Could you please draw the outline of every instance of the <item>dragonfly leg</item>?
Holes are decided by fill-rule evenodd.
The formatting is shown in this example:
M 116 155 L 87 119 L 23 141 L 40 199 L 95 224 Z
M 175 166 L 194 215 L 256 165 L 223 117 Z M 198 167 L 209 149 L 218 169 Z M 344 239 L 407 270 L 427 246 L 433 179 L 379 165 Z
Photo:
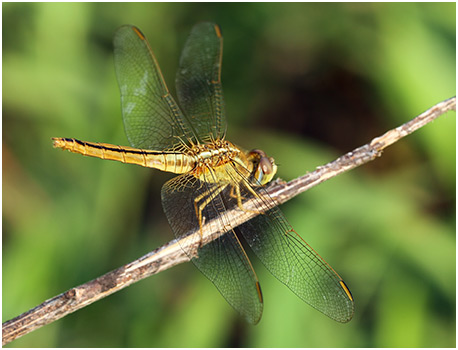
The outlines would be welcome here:
M 229 194 L 231 198 L 238 199 L 239 197 L 235 192 L 235 186 L 231 186 L 231 189 Z M 240 195 L 241 200 L 245 199 L 244 197 Z
M 240 185 L 237 184 L 235 187 L 234 185 L 232 189 L 235 189 L 237 201 L 237 206 L 238 204 L 239 209 L 245 212 L 253 213 L 258 214 L 262 214 L 265 212 L 257 210 L 253 210 L 245 209 L 243 206 L 242 200 L 245 198 L 241 195 L 240 189 Z M 258 194 L 249 186 L 246 186 L 249 191 L 257 198 L 259 198 Z
M 213 192 L 210 190 L 201 194 L 194 199 L 194 205 L 196 214 L 199 224 L 201 241 L 200 242 L 199 247 L 203 246 L 202 245 L 203 236 L 202 213 L 205 207 L 218 195 L 225 189 L 227 185 L 222 185 L 213 190 Z M 208 196 L 202 203 L 198 204 L 203 198 L 204 198 L 204 197 L 208 195 Z

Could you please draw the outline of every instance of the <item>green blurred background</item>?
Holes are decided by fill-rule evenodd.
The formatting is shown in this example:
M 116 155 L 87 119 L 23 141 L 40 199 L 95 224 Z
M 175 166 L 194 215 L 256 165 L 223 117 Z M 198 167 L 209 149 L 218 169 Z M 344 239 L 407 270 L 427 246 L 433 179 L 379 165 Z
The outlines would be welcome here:
M 206 19 L 221 24 L 225 41 L 222 79 L 227 106 L 228 139 L 247 148 L 262 148 L 279 163 L 279 177 L 290 180 L 349 151 L 407 121 L 438 102 L 455 95 L 456 26 L 455 3 L 362 4 L 279 4 L 271 3 L 197 4 L 113 4 L 3 3 L 3 322 L 70 288 L 86 282 L 131 261 L 173 239 L 161 207 L 159 190 L 170 174 L 53 150 L 50 137 L 75 137 L 83 140 L 128 145 L 121 119 L 119 92 L 115 78 L 111 38 L 118 25 L 135 24 L 146 34 L 172 91 L 180 52 L 194 23 Z M 352 322 L 340 325 L 308 306 L 267 272 L 257 259 L 252 259 L 261 282 L 265 299 L 264 315 L 259 325 L 251 327 L 238 317 L 213 286 L 191 263 L 183 264 L 138 283 L 9 344 L 16 347 L 454 347 L 456 298 L 455 201 L 455 112 L 451 112 L 386 150 L 382 158 L 312 189 L 281 207 L 292 225 L 339 273 L 354 292 L 356 311 Z

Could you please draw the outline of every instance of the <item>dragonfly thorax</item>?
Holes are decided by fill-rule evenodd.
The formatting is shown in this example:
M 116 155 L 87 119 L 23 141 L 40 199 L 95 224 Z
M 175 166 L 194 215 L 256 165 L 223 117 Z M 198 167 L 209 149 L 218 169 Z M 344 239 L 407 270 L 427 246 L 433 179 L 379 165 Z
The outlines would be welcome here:
M 231 143 L 227 141 L 220 140 L 216 140 L 210 143 L 195 145 L 189 149 L 189 155 L 195 159 L 196 165 L 197 167 L 200 166 L 217 167 L 225 164 L 229 162 L 238 156 L 242 151 Z
M 252 186 L 262 186 L 270 182 L 276 173 L 277 167 L 272 157 L 268 157 L 262 150 L 255 149 L 250 152 L 246 152 L 229 142 L 224 140 L 217 140 L 207 144 L 195 145 L 189 149 L 188 155 L 193 158 L 195 166 L 192 172 L 196 177 L 208 182 L 219 182 L 229 184 L 235 179 L 245 178 Z

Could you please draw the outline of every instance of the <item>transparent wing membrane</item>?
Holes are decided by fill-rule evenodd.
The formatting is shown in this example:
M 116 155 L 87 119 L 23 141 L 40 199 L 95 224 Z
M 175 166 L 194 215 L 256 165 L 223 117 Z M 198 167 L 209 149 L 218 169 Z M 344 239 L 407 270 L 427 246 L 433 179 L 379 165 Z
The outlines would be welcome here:
M 214 218 L 218 226 L 228 228 L 226 233 L 210 243 L 199 248 L 197 258 L 193 257 L 192 261 L 201 272 L 213 283 L 228 302 L 251 323 L 257 323 L 262 315 L 262 302 L 257 278 L 249 261 L 241 245 L 232 228 L 230 219 L 226 214 L 226 205 L 220 192 L 203 208 L 202 215 L 206 223 L 211 223 Z M 195 209 L 195 199 L 200 197 L 203 201 L 217 189 L 217 185 L 212 185 L 207 182 L 201 182 L 189 175 L 181 175 L 167 182 L 162 188 L 162 200 L 164 211 L 176 237 L 180 242 L 186 254 L 192 257 L 189 243 L 200 244 L 200 235 L 189 236 L 189 232 L 199 232 L 199 222 Z
M 249 221 L 239 226 L 238 229 L 253 251 L 270 272 L 303 300 L 326 315 L 339 322 L 347 322 L 352 318 L 354 311 L 354 303 L 351 294 L 339 275 L 298 235 L 287 221 L 280 209 L 273 204 L 273 200 L 267 193 L 264 187 L 250 188 L 250 181 L 241 174 L 228 170 L 227 175 L 233 177 L 233 183 L 239 183 L 240 193 L 242 200 L 242 205 L 249 200 L 254 202 L 254 208 L 274 208 L 258 215 Z M 226 202 L 231 202 L 233 207 L 237 206 L 235 198 L 229 198 Z
M 269 271 L 303 300 L 321 312 L 339 322 L 347 322 L 353 317 L 353 300 L 347 289 L 342 285 L 343 281 L 337 273 L 299 236 L 288 223 L 277 206 L 265 213 L 259 215 L 239 227 L 240 231 L 252 249 Z M 270 201 L 263 188 L 257 190 L 259 196 L 254 201 Z M 242 196 L 249 198 L 250 194 L 242 189 Z
M 181 111 L 168 90 L 157 62 L 147 41 L 139 29 L 133 26 L 122 26 L 116 31 L 113 42 L 116 73 L 120 89 L 123 118 L 126 134 L 130 143 L 133 147 L 154 150 L 161 150 L 174 148 L 179 142 L 194 138 L 191 130 Z
M 223 41 L 219 27 L 212 23 L 203 22 L 194 26 L 182 52 L 179 68 L 176 77 L 176 83 L 179 102 L 192 125 L 201 143 L 205 143 L 224 138 L 226 125 L 221 79 L 222 47 Z

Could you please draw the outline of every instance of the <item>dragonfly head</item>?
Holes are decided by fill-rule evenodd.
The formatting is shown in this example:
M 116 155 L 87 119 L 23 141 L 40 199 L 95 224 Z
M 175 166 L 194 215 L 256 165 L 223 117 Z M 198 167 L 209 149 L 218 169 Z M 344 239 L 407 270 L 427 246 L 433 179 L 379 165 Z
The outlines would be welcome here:
M 257 185 L 261 185 L 262 186 L 270 182 L 275 175 L 277 170 L 277 166 L 273 158 L 267 156 L 265 152 L 261 150 L 256 149 L 249 152 L 248 157 L 249 161 L 253 162 L 253 176 L 255 180 Z

